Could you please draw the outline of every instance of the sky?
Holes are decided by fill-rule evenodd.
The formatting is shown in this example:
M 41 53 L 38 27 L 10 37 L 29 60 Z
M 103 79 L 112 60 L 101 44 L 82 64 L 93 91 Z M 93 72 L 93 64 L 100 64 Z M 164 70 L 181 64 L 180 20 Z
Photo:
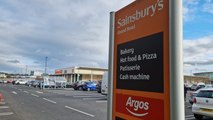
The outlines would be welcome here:
M 29 73 L 31 70 L 44 72 L 45 66 L 45 57 L 48 57 L 47 62 L 47 73 L 53 73 L 55 69 L 77 66 L 99 67 L 108 68 L 109 23 L 109 13 L 112 11 L 116 11 L 135 0 L 55 0 L 1 0 L 0 3 L 0 66 L 0 72 L 17 73 L 23 73 L 21 74 Z M 213 0 L 183 0 L 183 34 L 184 68 L 184 74 L 191 74 L 195 72 L 201 72 L 213 71 Z

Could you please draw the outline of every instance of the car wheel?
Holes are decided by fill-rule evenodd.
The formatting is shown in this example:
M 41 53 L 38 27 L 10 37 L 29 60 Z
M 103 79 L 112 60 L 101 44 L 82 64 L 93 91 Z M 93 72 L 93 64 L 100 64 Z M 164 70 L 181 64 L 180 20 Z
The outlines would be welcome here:
M 194 114 L 194 117 L 199 120 L 202 120 L 203 116 L 202 115 Z
M 88 88 L 87 87 L 87 91 L 90 91 L 92 89 Z
M 79 87 L 79 90 L 83 90 L 82 87 Z
M 101 90 L 96 91 L 99 93 L 101 93 Z

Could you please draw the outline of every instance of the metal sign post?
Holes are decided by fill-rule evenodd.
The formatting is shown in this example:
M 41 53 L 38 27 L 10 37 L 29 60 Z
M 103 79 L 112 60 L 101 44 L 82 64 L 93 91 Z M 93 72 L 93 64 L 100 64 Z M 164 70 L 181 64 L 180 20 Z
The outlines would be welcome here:
M 183 41 L 182 32 L 183 34 L 182 29 L 183 25 L 182 24 L 182 0 L 170 0 L 170 103 L 171 105 L 170 106 L 171 120 L 184 120 L 185 113 L 184 104 L 184 91 L 183 72 L 183 56 L 182 39 Z
M 109 69 L 108 76 L 108 92 L 107 99 L 108 103 L 107 108 L 107 120 L 112 120 L 112 108 L 113 104 L 112 106 L 113 99 L 112 101 L 113 95 L 113 60 L 114 52 L 113 54 L 114 50 L 113 52 L 114 46 L 114 18 L 115 14 L 116 13 L 112 12 L 110 14 L 110 29 L 109 34 L 110 32 L 109 36 L 110 40 L 109 38 L 109 57 L 108 62 L 109 60 L 108 67 L 109 68 L 108 71 Z

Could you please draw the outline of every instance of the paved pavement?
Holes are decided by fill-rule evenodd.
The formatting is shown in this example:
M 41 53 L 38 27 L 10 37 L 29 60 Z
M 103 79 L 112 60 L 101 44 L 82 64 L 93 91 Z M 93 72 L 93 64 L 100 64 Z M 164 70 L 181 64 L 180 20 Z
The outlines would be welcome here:
M 8 108 L 3 108 L 8 111 L 2 111 L 0 110 L 0 114 L 5 112 L 5 115 L 0 117 L 3 120 L 106 120 L 107 105 L 106 96 L 100 94 L 94 91 L 86 92 L 88 91 L 76 91 L 68 89 L 62 90 L 42 90 L 35 88 L 25 86 L 17 85 L 14 86 L 9 84 L 0 84 L 0 91 L 4 94 L 5 100 L 5 105 L 3 106 L 8 106 Z M 8 115 L 6 115 L 6 112 L 8 112 Z

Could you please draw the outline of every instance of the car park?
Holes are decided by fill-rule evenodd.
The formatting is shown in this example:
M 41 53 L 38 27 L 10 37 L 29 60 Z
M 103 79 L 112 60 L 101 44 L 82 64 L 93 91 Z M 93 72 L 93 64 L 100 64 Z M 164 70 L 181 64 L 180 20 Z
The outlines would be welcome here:
M 95 91 L 96 89 L 96 83 L 94 82 L 85 82 L 82 87 L 83 90 L 86 91 L 84 90 L 91 91 Z
M 205 116 L 212 117 L 213 119 L 213 88 L 202 88 L 204 89 L 200 89 L 200 90 L 196 96 L 193 101 L 192 110 L 193 113 L 195 118 L 200 120 Z

